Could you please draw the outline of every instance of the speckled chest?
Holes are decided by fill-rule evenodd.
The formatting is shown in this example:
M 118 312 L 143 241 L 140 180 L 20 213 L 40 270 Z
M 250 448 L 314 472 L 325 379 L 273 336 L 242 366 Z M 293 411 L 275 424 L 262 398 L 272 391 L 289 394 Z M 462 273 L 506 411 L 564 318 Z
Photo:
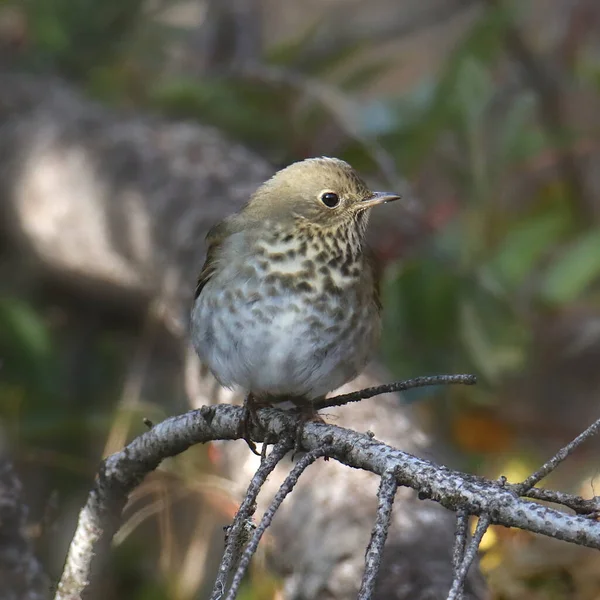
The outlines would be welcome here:
M 207 285 L 200 298 L 201 304 L 194 312 L 193 321 L 198 321 L 197 332 L 204 340 L 194 339 L 197 351 L 224 385 L 237 384 L 256 392 L 272 395 L 289 394 L 318 397 L 350 380 L 360 372 L 371 356 L 379 332 L 379 313 L 374 296 L 372 273 L 362 254 L 358 234 L 343 232 L 336 236 L 305 233 L 296 235 L 273 231 L 246 245 L 243 255 L 231 251 L 229 259 Z

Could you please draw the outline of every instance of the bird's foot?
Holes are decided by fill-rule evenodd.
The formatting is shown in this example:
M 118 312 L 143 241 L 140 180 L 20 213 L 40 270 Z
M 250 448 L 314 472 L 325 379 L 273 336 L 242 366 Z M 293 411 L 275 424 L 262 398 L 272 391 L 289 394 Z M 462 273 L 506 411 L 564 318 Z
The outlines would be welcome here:
M 251 438 L 251 432 L 253 428 L 261 428 L 257 413 L 258 408 L 262 407 L 267 405 L 257 403 L 252 394 L 249 393 L 245 396 L 243 406 L 244 412 L 240 426 L 240 434 L 252 452 L 257 456 L 261 456 L 257 449 L 256 445 Z
M 302 438 L 305 425 L 310 422 L 325 424 L 327 423 L 316 411 L 312 403 L 309 403 L 298 406 L 299 412 L 299 418 L 295 433 L 295 444 L 291 459 L 293 460 L 297 454 L 303 451 L 302 446 Z

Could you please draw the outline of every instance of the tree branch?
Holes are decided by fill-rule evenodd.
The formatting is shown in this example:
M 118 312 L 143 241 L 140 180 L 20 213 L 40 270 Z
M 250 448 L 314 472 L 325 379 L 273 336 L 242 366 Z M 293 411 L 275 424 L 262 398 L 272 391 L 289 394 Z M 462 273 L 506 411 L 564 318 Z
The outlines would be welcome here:
M 458 472 L 393 448 L 368 435 L 326 424 L 309 422 L 303 426 L 300 440 L 303 448 L 314 456 L 320 455 L 326 446 L 327 455 L 350 467 L 361 469 L 381 475 L 394 471 L 398 485 L 410 487 L 418 491 L 421 498 L 429 498 L 454 511 L 463 510 L 472 515 L 486 515 L 490 523 L 518 528 L 584 546 L 600 549 L 600 523 L 578 515 L 570 515 L 519 497 L 510 487 L 482 478 Z M 77 529 L 69 551 L 64 571 L 55 600 L 75 599 L 84 594 L 97 570 L 120 523 L 121 512 L 128 495 L 141 481 L 145 475 L 157 467 L 163 459 L 179 454 L 194 444 L 217 440 L 238 440 L 243 408 L 229 405 L 218 405 L 189 412 L 166 420 L 134 440 L 122 451 L 112 455 L 104 461 L 95 485 L 80 515 Z M 298 426 L 298 416 L 276 409 L 266 408 L 258 411 L 259 426 L 251 434 L 258 440 L 286 439 Z
M 580 496 L 572 495 L 557 491 L 534 487 L 528 490 L 522 495 L 530 498 L 548 502 L 565 506 L 573 510 L 576 514 L 584 515 L 595 518 L 600 512 L 600 498 L 597 496 L 591 499 L 585 499 Z M 517 492 L 522 483 L 516 486 L 510 486 Z
M 456 579 L 464 558 L 468 534 L 469 514 L 465 509 L 461 508 L 457 510 L 457 521 L 453 553 L 453 559 L 454 579 Z
M 398 485 L 394 471 L 388 471 L 382 475 L 378 495 L 379 502 L 376 522 L 373 529 L 365 560 L 365 569 L 361 586 L 357 600 L 370 600 L 374 591 L 376 579 L 380 569 L 383 551 L 387 537 L 392 515 L 392 509 Z
M 549 460 L 539 469 L 520 484 L 515 490 L 520 495 L 524 495 L 540 481 L 546 477 L 550 473 L 584 442 L 591 437 L 595 435 L 600 429 L 600 420 L 595 422 L 568 444 L 562 448 Z
M 242 558 L 234 576 L 231 587 L 226 597 L 226 600 L 235 600 L 244 575 L 263 535 L 271 523 L 275 514 L 288 494 L 292 491 L 299 478 L 309 466 L 319 458 L 324 456 L 327 457 L 330 450 L 330 446 L 325 446 L 320 448 L 315 448 L 300 458 L 278 491 L 269 507 L 265 513 L 250 542 L 244 551 Z
M 461 600 L 465 581 L 468 571 L 476 556 L 481 541 L 491 522 L 490 518 L 486 513 L 479 517 L 475 533 L 467 546 L 463 544 L 462 553 L 459 566 L 456 570 L 454 579 L 448 596 L 448 600 Z M 456 552 L 454 558 L 458 558 Z M 466 521 L 463 517 L 462 522 Z
M 383 394 L 404 391 L 415 388 L 443 385 L 461 384 L 464 385 L 475 385 L 477 381 L 476 376 L 471 374 L 461 374 L 457 375 L 447 375 L 425 376 L 402 381 L 376 386 L 353 392 L 324 399 L 314 403 L 315 410 L 320 410 L 337 406 L 342 406 L 349 403 L 371 398 Z
M 210 600 L 219 600 L 225 592 L 230 571 L 237 566 L 240 555 L 240 551 L 244 544 L 244 535 L 247 531 L 247 525 L 256 509 L 256 499 L 261 488 L 267 478 L 279 462 L 293 446 L 292 442 L 284 439 L 275 446 L 269 456 L 265 457 L 251 481 L 242 503 L 235 516 L 233 523 L 227 532 L 224 554 L 220 566 Z

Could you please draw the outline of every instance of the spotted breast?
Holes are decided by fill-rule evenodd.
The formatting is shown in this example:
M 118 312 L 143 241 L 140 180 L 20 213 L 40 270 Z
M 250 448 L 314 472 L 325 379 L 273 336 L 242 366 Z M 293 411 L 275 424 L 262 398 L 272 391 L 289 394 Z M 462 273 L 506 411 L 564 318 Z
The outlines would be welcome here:
M 221 244 L 218 268 L 202 289 L 192 311 L 192 330 L 196 351 L 223 386 L 239 386 L 256 397 L 274 401 L 292 398 L 313 400 L 323 396 L 357 376 L 372 356 L 380 331 L 380 309 L 371 261 L 354 227 L 338 228 L 335 235 L 305 227 L 300 219 L 292 233 L 278 229 L 275 223 L 264 223 L 259 234 L 246 230 L 233 233 Z

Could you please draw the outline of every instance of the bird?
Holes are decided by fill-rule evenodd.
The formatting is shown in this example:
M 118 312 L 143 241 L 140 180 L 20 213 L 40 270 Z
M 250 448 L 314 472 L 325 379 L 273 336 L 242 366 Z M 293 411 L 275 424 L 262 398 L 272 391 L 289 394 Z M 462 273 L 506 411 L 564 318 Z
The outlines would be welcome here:
M 254 416 L 257 407 L 290 403 L 310 418 L 314 416 L 313 403 L 358 376 L 376 352 L 381 332 L 381 309 L 378 264 L 365 239 L 370 209 L 401 198 L 396 193 L 372 192 L 356 171 L 346 162 L 337 158 L 317 157 L 293 163 L 279 171 L 257 189 L 243 208 L 215 225 L 208 233 L 206 258 L 197 281 L 191 315 L 191 341 L 200 359 L 223 387 L 243 389 L 246 394 L 245 406 Z M 249 437 L 244 436 L 252 450 L 256 449 Z

